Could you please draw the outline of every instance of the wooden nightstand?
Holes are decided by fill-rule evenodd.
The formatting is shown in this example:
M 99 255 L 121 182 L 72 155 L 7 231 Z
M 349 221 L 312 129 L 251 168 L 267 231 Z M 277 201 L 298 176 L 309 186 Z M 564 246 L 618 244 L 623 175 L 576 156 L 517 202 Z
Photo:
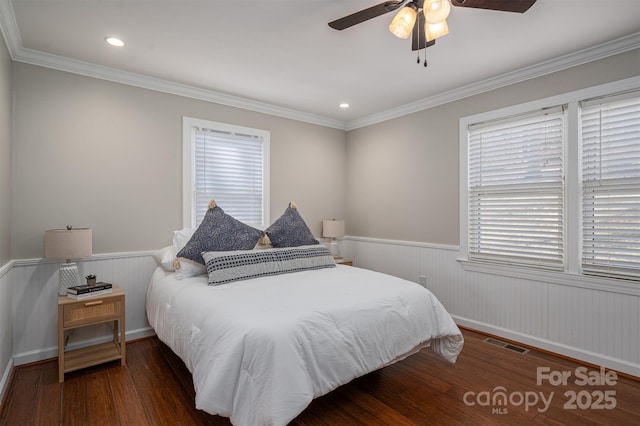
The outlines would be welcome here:
M 125 294 L 119 287 L 113 286 L 112 293 L 80 300 L 71 299 L 65 296 L 58 296 L 58 358 L 59 382 L 64 382 L 64 373 L 73 371 L 98 364 L 119 359 L 122 365 L 126 364 L 125 339 Z M 65 331 L 85 326 L 103 323 L 113 321 L 113 341 L 69 351 L 64 351 Z M 117 326 L 119 321 L 119 330 Z
M 353 261 L 342 258 L 340 259 L 335 259 L 335 263 L 337 264 L 349 266 L 353 266 Z

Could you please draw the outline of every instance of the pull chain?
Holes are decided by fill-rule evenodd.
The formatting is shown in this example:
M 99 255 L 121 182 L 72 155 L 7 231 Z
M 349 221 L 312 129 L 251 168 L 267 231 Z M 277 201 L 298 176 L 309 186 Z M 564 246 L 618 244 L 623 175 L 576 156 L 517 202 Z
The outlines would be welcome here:
M 416 63 L 419 64 L 420 64 L 421 59 L 420 58 L 420 51 L 419 47 L 420 35 L 420 27 L 419 22 L 420 20 L 418 19 L 416 23 L 414 24 L 418 26 L 417 31 L 417 38 L 418 44 L 417 55 L 417 59 Z
M 428 64 L 427 65 L 426 52 L 427 45 L 426 42 L 426 34 L 425 37 L 425 46 L 424 51 L 425 49 L 424 56 L 424 62 L 423 64 L 425 68 L 426 68 Z
M 426 28 L 425 31 L 425 42 L 424 51 L 425 49 L 424 56 L 424 62 L 423 64 L 425 68 L 426 68 L 428 64 L 427 63 L 426 53 L 427 45 L 426 32 Z M 426 26 L 426 23 L 425 24 Z
M 419 65 L 421 61 L 420 54 L 420 45 L 419 47 L 420 39 L 420 31 L 421 27 L 420 23 L 420 19 L 419 18 L 415 24 L 416 26 L 417 24 L 417 43 L 418 45 L 416 51 L 417 49 L 417 59 L 416 63 Z M 426 50 L 427 46 L 426 35 L 426 31 L 425 34 L 425 40 L 424 51 L 425 49 L 424 56 L 424 60 L 423 64 L 425 68 L 427 67 Z

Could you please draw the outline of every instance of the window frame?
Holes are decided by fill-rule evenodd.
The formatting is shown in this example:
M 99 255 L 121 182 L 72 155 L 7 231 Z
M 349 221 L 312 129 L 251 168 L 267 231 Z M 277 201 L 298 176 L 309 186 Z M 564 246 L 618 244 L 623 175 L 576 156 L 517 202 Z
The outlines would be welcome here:
M 263 148 L 263 223 L 259 224 L 249 223 L 247 224 L 260 229 L 266 228 L 270 222 L 270 131 L 252 128 L 190 117 L 183 115 L 182 126 L 182 163 L 183 167 L 182 178 L 183 224 L 184 228 L 194 228 L 199 224 L 195 223 L 196 214 L 195 203 L 195 140 L 192 136 L 192 127 L 206 128 L 222 132 L 228 132 L 248 134 L 262 138 Z
M 614 216 L 613 220 L 606 222 L 606 228 L 598 220 L 598 216 L 612 207 L 621 209 L 629 200 L 629 195 L 635 197 L 638 193 L 637 181 L 640 177 L 636 168 L 636 174 L 632 177 L 627 174 L 619 175 L 616 168 L 623 164 L 629 165 L 629 157 L 625 155 L 620 158 L 612 166 L 609 149 L 613 145 L 618 145 L 632 134 L 638 135 L 638 130 L 622 133 L 618 132 L 627 126 L 628 122 L 619 120 L 631 110 L 626 109 L 624 114 L 619 111 L 620 103 L 632 102 L 637 115 L 640 105 L 640 90 L 621 93 L 584 100 L 581 104 L 581 128 L 584 132 L 585 116 L 592 127 L 596 119 L 598 132 L 587 131 L 588 138 L 581 137 L 582 188 L 582 237 L 581 266 L 585 274 L 640 280 L 638 269 L 640 265 L 636 261 L 619 259 L 610 264 L 605 258 L 611 255 L 624 257 L 629 254 L 629 247 L 621 247 L 616 238 L 610 239 L 609 232 L 614 229 L 613 233 L 624 232 L 624 214 Z M 613 115 L 605 113 L 604 118 L 600 115 L 604 105 L 618 104 Z M 606 195 L 614 195 L 612 203 L 604 202 Z M 638 149 L 638 140 L 633 138 L 633 148 Z M 624 252 L 609 251 L 616 246 Z M 634 129 L 640 129 L 640 122 L 634 123 Z M 608 236 L 603 239 L 595 235 L 602 235 L 603 231 Z M 606 111 L 614 111 L 605 106 Z M 592 113 L 597 110 L 597 118 Z M 619 201 L 622 194 L 624 202 Z M 612 180 L 611 172 L 615 174 Z M 603 169 L 606 176 L 602 176 Z M 634 186 L 628 188 L 629 183 Z M 605 134 L 600 133 L 605 129 Z M 637 156 L 632 159 L 637 161 Z
M 640 283 L 635 280 L 629 280 L 607 277 L 584 275 L 581 270 L 581 197 L 582 191 L 580 177 L 581 160 L 580 147 L 579 102 L 586 99 L 632 90 L 640 90 L 640 76 L 626 79 L 521 104 L 460 118 L 459 123 L 459 235 L 460 241 L 458 259 L 464 270 L 532 280 L 640 296 Z M 567 104 L 565 151 L 565 192 L 566 213 L 565 230 L 566 254 L 564 271 L 552 271 L 520 266 L 499 264 L 469 259 L 469 247 L 468 160 L 468 148 L 467 129 L 471 124 L 524 114 L 531 111 L 548 108 L 563 104 Z
M 468 225 L 469 248 L 467 253 L 470 259 L 486 262 L 543 268 L 553 270 L 563 270 L 565 266 L 565 222 L 566 194 L 564 174 L 564 158 L 566 127 L 566 115 L 563 104 L 552 108 L 530 111 L 523 115 L 518 115 L 485 122 L 474 123 L 467 128 L 468 146 L 478 155 L 486 154 L 494 159 L 497 152 L 495 146 L 505 141 L 511 150 L 519 150 L 523 156 L 531 146 L 518 139 L 523 130 L 532 131 L 549 130 L 549 123 L 556 122 L 551 133 L 560 132 L 560 138 L 550 137 L 555 141 L 560 142 L 557 155 L 559 170 L 553 177 L 558 179 L 547 183 L 544 187 L 531 187 L 529 182 L 523 182 L 522 172 L 529 169 L 512 164 L 511 175 L 499 174 L 501 185 L 496 185 L 495 164 L 479 162 L 475 161 L 475 167 L 468 165 L 467 172 L 473 171 L 469 180 L 470 185 L 467 189 L 468 199 L 476 199 L 468 207 L 467 213 L 474 218 L 475 226 Z M 492 253 L 492 251 L 506 248 L 497 237 L 494 228 L 487 223 L 477 222 L 483 210 L 480 206 L 488 199 L 500 198 L 504 196 L 513 197 L 516 193 L 520 196 L 524 196 L 538 205 L 542 202 L 541 198 L 557 195 L 560 202 L 548 202 L 545 206 L 551 208 L 555 207 L 561 209 L 556 228 L 550 231 L 557 234 L 557 246 L 549 248 L 551 251 L 545 259 L 533 257 L 537 250 L 529 250 L 529 243 L 520 246 L 515 242 L 519 256 L 514 251 L 511 255 Z M 542 235 L 536 233 L 542 217 L 538 215 L 528 218 L 521 226 L 527 228 L 533 241 L 540 241 Z M 489 242 L 486 248 L 481 241 L 482 230 L 487 231 Z M 504 181 L 515 175 L 516 180 Z M 500 207 L 507 207 L 503 200 Z M 549 134 L 545 133 L 543 137 L 548 138 Z M 474 245 L 472 236 L 476 236 Z M 520 218 L 523 212 L 519 210 Z M 507 134 L 502 131 L 508 129 Z M 508 228 L 501 231 L 508 232 Z

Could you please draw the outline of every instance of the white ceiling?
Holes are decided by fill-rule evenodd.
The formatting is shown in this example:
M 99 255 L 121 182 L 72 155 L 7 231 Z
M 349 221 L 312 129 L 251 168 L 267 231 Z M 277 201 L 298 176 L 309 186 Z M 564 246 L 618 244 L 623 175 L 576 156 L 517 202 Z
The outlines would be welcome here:
M 158 81 L 179 83 L 240 102 L 280 107 L 348 126 L 373 116 L 456 91 L 461 87 L 479 87 L 501 76 L 531 70 L 538 64 L 552 62 L 578 51 L 625 38 L 624 50 L 640 46 L 640 0 L 539 0 L 524 14 L 454 7 L 448 20 L 450 34 L 437 40 L 436 45 L 427 49 L 428 68 L 416 64 L 416 53 L 410 50 L 410 40 L 399 40 L 386 29 L 394 14 L 390 13 L 342 31 L 330 29 L 328 22 L 379 3 L 383 0 L 223 0 L 12 0 L 0 0 L 0 22 L 14 59 L 34 63 L 49 61 L 61 69 L 89 69 L 94 64 L 103 70 L 117 70 L 122 75 L 154 77 Z M 126 41 L 126 46 L 118 49 L 105 44 L 104 36 L 116 35 Z M 337 105 L 347 101 L 352 107 L 342 111 Z

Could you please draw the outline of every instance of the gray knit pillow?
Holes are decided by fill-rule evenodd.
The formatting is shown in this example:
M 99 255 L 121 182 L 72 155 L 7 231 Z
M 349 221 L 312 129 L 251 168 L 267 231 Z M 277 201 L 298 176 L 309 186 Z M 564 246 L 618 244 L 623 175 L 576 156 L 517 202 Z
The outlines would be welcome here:
M 202 257 L 202 252 L 241 250 L 252 250 L 263 234 L 261 230 L 254 228 L 239 221 L 226 213 L 212 200 L 209 205 L 209 208 L 201 223 L 185 246 L 176 255 L 177 258 L 185 258 L 199 263 L 204 265 L 204 261 Z
M 281 217 L 277 219 L 274 223 L 267 228 L 265 232 L 274 247 L 295 247 L 305 245 L 315 245 L 319 243 L 313 235 L 296 208 L 295 204 L 292 201 Z

